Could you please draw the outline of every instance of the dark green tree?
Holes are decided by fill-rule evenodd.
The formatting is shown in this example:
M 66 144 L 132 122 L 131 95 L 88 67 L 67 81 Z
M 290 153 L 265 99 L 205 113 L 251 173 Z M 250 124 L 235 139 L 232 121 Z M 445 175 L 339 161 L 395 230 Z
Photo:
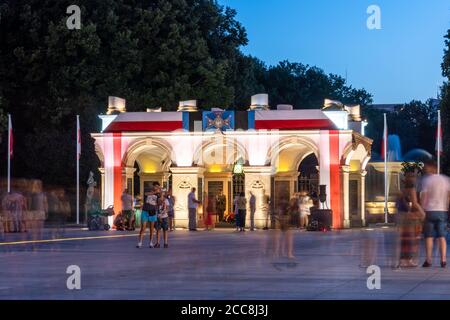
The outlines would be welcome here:
M 297 108 L 317 108 L 322 106 L 324 98 L 338 99 L 344 102 L 368 104 L 372 97 L 365 91 L 352 88 L 339 76 L 326 74 L 320 69 L 286 61 L 270 68 L 254 57 L 244 55 L 240 48 L 249 42 L 244 28 L 236 19 L 236 11 L 222 6 L 213 0 L 80 0 L 75 3 L 81 8 L 81 30 L 69 30 L 66 25 L 68 6 L 75 4 L 70 0 L 0 0 L 0 94 L 4 113 L 12 113 L 15 139 L 13 174 L 18 176 L 43 179 L 44 183 L 73 187 L 75 179 L 75 115 L 80 114 L 82 136 L 81 177 L 83 182 L 91 169 L 95 173 L 99 165 L 89 133 L 100 131 L 97 115 L 105 112 L 108 95 L 127 98 L 127 111 L 143 110 L 147 107 L 162 107 L 166 110 L 175 110 L 179 100 L 198 99 L 200 108 L 218 107 L 248 109 L 251 94 L 266 92 L 270 94 L 271 104 L 292 103 Z M 7 155 L 4 138 L 0 152 L 2 159 Z M 6 172 L 4 161 L 0 172 Z
M 388 131 L 389 134 L 397 134 L 400 139 L 403 154 L 414 148 L 419 148 L 424 149 L 434 155 L 437 115 L 437 109 L 432 98 L 424 102 L 414 100 L 408 103 L 399 105 L 396 107 L 394 112 L 387 113 Z M 373 150 L 378 153 L 380 152 L 382 143 L 383 125 L 383 112 L 368 106 L 363 109 L 363 114 L 368 122 L 366 129 L 366 135 L 374 140 L 373 145 Z
M 270 104 L 274 106 L 278 104 L 292 104 L 296 109 L 307 108 L 318 108 L 322 107 L 325 98 L 336 100 L 346 103 L 366 105 L 372 103 L 372 96 L 363 89 L 359 90 L 353 88 L 347 85 L 342 77 L 332 74 L 327 74 L 321 69 L 317 67 L 312 67 L 299 63 L 294 63 L 287 61 L 282 61 L 277 65 L 268 68 L 267 73 L 262 79 L 262 83 L 270 98 Z
M 445 44 L 443 61 L 441 65 L 442 70 L 442 74 L 446 79 L 442 87 L 441 94 L 441 115 L 443 138 L 443 163 L 446 173 L 450 175 L 450 155 L 448 154 L 450 151 L 450 28 L 445 36 Z

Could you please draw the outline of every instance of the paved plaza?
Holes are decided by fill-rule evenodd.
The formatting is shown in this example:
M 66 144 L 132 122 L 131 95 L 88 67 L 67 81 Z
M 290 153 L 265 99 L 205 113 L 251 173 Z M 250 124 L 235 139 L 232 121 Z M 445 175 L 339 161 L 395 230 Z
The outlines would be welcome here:
M 436 257 L 433 267 L 428 269 L 421 268 L 396 270 L 389 267 L 389 259 L 395 239 L 394 229 L 356 229 L 323 233 L 294 231 L 296 259 L 276 258 L 271 256 L 270 244 L 276 232 L 259 230 L 254 232 L 237 233 L 232 229 L 192 232 L 180 230 L 170 233 L 170 247 L 166 249 L 135 248 L 136 242 L 135 232 L 93 232 L 77 229 L 67 229 L 64 235 L 55 241 L 35 243 L 11 243 L 20 240 L 25 240 L 26 234 L 7 234 L 0 246 L 0 299 L 259 299 L 450 299 L 450 269 L 440 269 Z M 376 254 L 375 264 L 381 266 L 381 289 L 368 290 L 366 269 L 360 266 L 362 253 Z M 71 265 L 78 265 L 81 270 L 81 290 L 68 290 L 66 268 Z M 53 229 L 45 229 L 44 239 L 52 238 Z M 420 262 L 422 262 L 424 253 L 422 248 Z M 148 245 L 148 235 L 144 244 Z M 371 249 L 367 252 L 367 242 Z

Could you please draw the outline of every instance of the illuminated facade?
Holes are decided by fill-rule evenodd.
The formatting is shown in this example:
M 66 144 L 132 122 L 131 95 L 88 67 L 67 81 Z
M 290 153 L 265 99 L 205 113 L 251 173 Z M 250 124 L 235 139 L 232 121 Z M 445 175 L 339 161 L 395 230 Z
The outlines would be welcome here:
M 372 141 L 363 135 L 364 124 L 359 117 L 359 106 L 301 110 L 294 110 L 291 106 L 280 105 L 274 110 L 269 109 L 267 94 L 252 96 L 252 103 L 247 111 L 233 111 L 217 109 L 197 111 L 195 101 L 181 102 L 177 112 L 167 112 L 149 109 L 145 112 L 126 112 L 124 100 L 111 97 L 107 115 L 100 115 L 103 123 L 101 133 L 93 133 L 97 154 L 101 162 L 101 191 L 103 208 L 113 204 L 116 212 L 120 211 L 122 190 L 127 188 L 135 194 L 143 194 L 155 180 L 165 187 L 171 187 L 176 198 L 176 227 L 188 227 L 187 195 L 192 187 L 196 187 L 200 200 L 204 193 L 215 193 L 221 188 L 227 198 L 227 211 L 231 210 L 233 195 L 241 191 L 245 192 L 248 199 L 250 191 L 256 195 L 257 203 L 255 222 L 257 227 L 264 227 L 267 222 L 268 207 L 264 199 L 270 198 L 274 207 L 281 196 L 289 197 L 303 188 L 300 166 L 306 158 L 316 160 L 317 185 L 326 185 L 327 195 L 326 206 L 333 210 L 333 228 L 344 228 L 365 223 L 365 169 L 370 157 Z

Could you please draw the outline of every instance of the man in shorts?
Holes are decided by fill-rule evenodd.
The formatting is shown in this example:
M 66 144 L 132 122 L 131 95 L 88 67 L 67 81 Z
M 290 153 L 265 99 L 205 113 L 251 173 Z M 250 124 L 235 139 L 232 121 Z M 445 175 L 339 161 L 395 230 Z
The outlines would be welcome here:
M 424 169 L 426 174 L 422 184 L 422 188 L 420 196 L 421 204 L 426 213 L 424 228 L 424 234 L 426 245 L 426 260 L 423 265 L 423 267 L 431 267 L 432 263 L 433 241 L 435 236 L 438 240 L 440 249 L 441 263 L 442 268 L 446 268 L 446 255 L 447 245 L 446 240 L 449 204 L 450 184 L 448 177 L 437 174 L 437 166 L 435 162 L 431 160 L 425 163 Z
M 128 230 L 132 230 L 133 228 L 133 219 L 134 221 L 133 212 L 133 201 L 132 196 L 128 193 L 128 189 L 125 189 L 121 197 L 122 205 L 122 213 L 127 225 L 128 225 Z

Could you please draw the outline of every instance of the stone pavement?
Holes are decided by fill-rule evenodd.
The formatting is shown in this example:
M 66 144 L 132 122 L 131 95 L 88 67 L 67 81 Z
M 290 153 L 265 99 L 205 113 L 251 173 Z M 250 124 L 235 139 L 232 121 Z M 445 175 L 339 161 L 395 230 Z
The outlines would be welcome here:
M 270 246 L 273 236 L 277 234 L 275 230 L 239 233 L 229 229 L 193 232 L 180 230 L 170 233 L 170 247 L 166 249 L 135 248 L 136 240 L 135 232 L 93 232 L 77 229 L 67 229 L 63 238 L 76 238 L 71 240 L 30 244 L 4 244 L 26 238 L 26 234 L 7 234 L 4 242 L 0 244 L 0 299 L 230 299 L 450 299 L 450 269 L 440 269 L 437 257 L 433 267 L 428 269 L 420 268 L 395 270 L 388 266 L 395 239 L 394 229 L 355 229 L 323 233 L 293 231 L 295 242 L 295 260 L 272 257 Z M 368 290 L 366 268 L 360 267 L 361 255 L 365 253 L 371 255 L 367 248 L 371 248 L 374 255 L 374 263 L 381 267 L 381 290 Z M 66 286 L 66 268 L 70 265 L 78 265 L 81 269 L 81 290 L 68 290 Z M 52 230 L 46 229 L 43 239 L 51 239 Z M 419 260 L 423 262 L 423 249 Z M 120 237 L 102 238 L 111 235 Z M 91 240 L 85 237 L 99 237 Z M 147 237 L 144 245 L 149 245 Z

